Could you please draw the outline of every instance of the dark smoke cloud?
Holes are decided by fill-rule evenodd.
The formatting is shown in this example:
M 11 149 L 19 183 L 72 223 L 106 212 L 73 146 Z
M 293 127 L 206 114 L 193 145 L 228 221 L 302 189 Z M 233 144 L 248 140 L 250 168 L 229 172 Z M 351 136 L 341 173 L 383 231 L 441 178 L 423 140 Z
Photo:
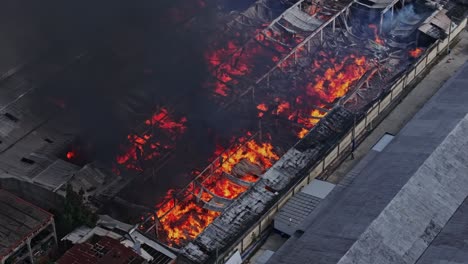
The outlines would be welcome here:
M 93 145 L 93 152 L 98 154 L 97 158 L 104 159 L 112 158 L 128 132 L 150 115 L 157 105 L 178 104 L 182 105 L 179 109 L 187 110 L 188 118 L 206 116 L 213 111 L 215 106 L 206 103 L 206 95 L 201 90 L 201 85 L 206 80 L 207 74 L 203 54 L 207 44 L 205 36 L 199 32 L 183 26 L 187 21 L 177 12 L 177 1 L 138 1 L 108 0 L 94 1 L 90 0 L 76 1 L 47 0 L 43 1 L 19 0 L 16 10 L 21 12 L 23 6 L 31 16 L 22 17 L 31 25 L 30 32 L 37 32 L 36 41 L 42 45 L 33 52 L 28 51 L 29 58 L 31 53 L 44 54 L 45 49 L 52 51 L 51 56 L 73 57 L 86 49 L 87 55 L 36 90 L 44 100 L 63 100 L 67 106 L 64 113 L 74 119 L 79 130 L 80 138 Z M 212 9 L 206 8 L 202 14 L 203 24 L 214 20 Z M 29 49 L 35 49 L 36 45 L 32 42 Z M 38 104 L 45 102 L 37 100 Z

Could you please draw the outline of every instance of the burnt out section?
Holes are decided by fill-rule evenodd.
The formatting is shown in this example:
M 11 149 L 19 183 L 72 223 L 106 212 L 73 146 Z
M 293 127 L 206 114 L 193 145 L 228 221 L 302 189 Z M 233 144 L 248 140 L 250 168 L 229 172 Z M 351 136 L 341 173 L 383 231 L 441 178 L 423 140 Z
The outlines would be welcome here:
M 245 193 L 226 208 L 221 215 L 217 218 L 194 240 L 182 248 L 182 254 L 194 262 L 201 263 L 208 261 L 213 252 L 227 248 L 242 234 L 245 229 L 249 227 L 248 223 L 254 222 L 280 197 L 284 194 L 286 190 L 310 171 L 319 159 L 352 127 L 354 115 L 350 112 L 342 107 L 337 107 L 327 115 L 327 118 L 314 127 L 310 133 L 295 146 L 287 151 L 268 171 L 264 173 L 261 179 L 257 182 Z
M 393 83 L 417 62 L 434 41 L 445 38 L 458 22 L 449 15 L 454 10 L 445 1 L 332 1 L 287 1 L 265 0 L 252 1 L 184 0 L 157 2 L 147 0 L 132 4 L 123 4 L 111 10 L 99 25 L 103 30 L 101 37 L 91 34 L 85 24 L 79 32 L 88 32 L 85 39 L 66 49 L 39 52 L 39 56 L 7 71 L 0 78 L 0 175 L 36 184 L 62 196 L 66 185 L 71 184 L 75 190 L 84 192 L 87 203 L 97 211 L 139 226 L 141 232 L 179 253 L 186 260 L 198 263 L 212 262 L 215 252 L 226 250 L 281 197 L 331 151 L 334 146 L 377 101 L 388 93 Z

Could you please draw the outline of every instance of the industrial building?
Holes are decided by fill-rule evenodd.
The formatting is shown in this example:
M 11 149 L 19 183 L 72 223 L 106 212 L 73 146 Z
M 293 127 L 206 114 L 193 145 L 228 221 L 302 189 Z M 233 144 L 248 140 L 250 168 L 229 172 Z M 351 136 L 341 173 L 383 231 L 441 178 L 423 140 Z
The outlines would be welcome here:
M 349 155 L 386 112 L 392 109 L 459 37 L 468 22 L 459 2 L 445 0 L 383 1 L 247 0 L 238 5 L 219 0 L 178 0 L 162 4 L 145 0 L 137 4 L 112 3 L 96 7 L 90 16 L 96 24 L 89 24 L 79 17 L 68 17 L 62 29 L 55 21 L 47 23 L 46 31 L 55 37 L 54 47 L 9 64 L 0 67 L 0 186 L 48 209 L 60 208 L 67 186 L 71 186 L 93 210 L 130 224 L 123 233 L 138 229 L 139 241 L 156 244 L 154 253 L 166 264 L 176 259 L 180 263 L 214 263 L 248 255 L 265 232 L 273 225 L 294 237 L 303 223 L 323 210 L 348 181 L 332 186 L 316 180 Z M 82 228 L 66 238 L 89 253 L 101 242 L 90 243 L 87 238 L 110 231 L 99 226 L 95 228 Z M 74 9 L 54 2 L 62 19 Z M 133 247 L 137 243 L 123 234 L 110 236 Z M 84 25 L 86 31 L 79 38 L 68 29 Z M 103 34 L 96 34 L 92 27 L 99 27 Z M 62 33 L 49 32 L 51 26 Z M 87 10 L 90 5 L 76 10 Z
M 41 263 L 41 261 L 48 260 L 49 254 L 53 253 L 57 246 L 57 240 L 53 215 L 36 206 L 31 204 L 12 194 L 0 188 L 0 258 L 0 263 Z
M 254 245 L 262 232 L 267 229 L 275 213 L 285 204 L 288 199 L 321 173 L 342 156 L 350 153 L 361 136 L 365 135 L 365 130 L 370 129 L 379 116 L 397 100 L 402 91 L 414 83 L 417 76 L 421 75 L 443 48 L 440 48 L 465 27 L 466 20 L 460 20 L 458 28 L 447 16 L 447 11 L 441 8 L 429 11 L 411 13 L 407 16 L 395 14 L 389 38 L 381 39 L 377 36 L 369 45 L 361 43 L 344 29 L 338 31 L 336 38 L 332 38 L 335 27 L 341 21 L 353 21 L 353 11 L 346 11 L 355 5 L 345 6 L 336 16 L 311 30 L 312 34 L 278 64 L 278 70 L 272 69 L 260 79 L 255 91 L 255 96 L 262 92 L 258 86 L 277 92 L 292 86 L 302 78 L 288 79 L 287 74 L 292 74 L 305 63 L 310 63 L 306 54 L 321 42 L 335 48 L 364 46 L 371 47 L 372 54 L 381 64 L 361 77 L 353 91 L 342 97 L 310 131 L 306 136 L 286 152 L 246 191 L 236 199 L 231 201 L 227 200 L 204 187 L 207 178 L 216 176 L 218 162 L 223 166 L 224 158 L 211 164 L 187 189 L 186 196 L 205 204 L 204 209 L 221 212 L 219 216 L 205 213 L 209 218 L 207 227 L 191 241 L 182 243 L 181 254 L 191 262 L 202 263 L 222 259 L 227 260 L 232 255 L 249 253 L 249 246 Z M 398 49 L 406 45 L 404 40 L 416 33 L 422 34 L 427 27 L 433 27 L 437 31 L 442 30 L 444 37 L 424 49 L 424 55 L 420 57 L 408 68 L 401 68 L 403 60 Z M 279 19 L 272 22 L 271 30 L 283 30 L 286 24 L 285 20 L 294 17 L 298 18 L 303 7 L 300 3 L 286 11 Z M 158 215 L 161 224 L 156 223 L 153 227 L 165 227 L 165 217 L 174 218 L 169 209 L 168 213 Z M 172 207 L 177 211 L 186 206 L 187 200 L 176 201 Z M 381 13 L 383 18 L 387 11 L 393 13 L 393 5 L 397 2 L 391 2 Z M 148 233 L 156 233 L 156 237 L 164 236 L 165 229 L 160 233 L 150 227 Z M 290 20 L 287 25 L 299 25 L 298 21 Z M 223 171 L 225 176 L 231 180 L 230 172 Z M 203 195 L 207 193 L 215 198 L 207 199 Z M 166 231 L 169 237 L 174 236 L 170 229 Z M 439 21 L 449 22 L 442 26 Z M 389 45 L 390 49 L 384 49 L 384 45 Z M 274 37 L 283 33 L 273 33 Z M 223 254 L 214 254 L 221 250 Z M 285 79 L 291 82 L 288 86 Z M 168 226 L 175 225 L 171 221 Z M 248 172 L 253 168 L 243 170 Z

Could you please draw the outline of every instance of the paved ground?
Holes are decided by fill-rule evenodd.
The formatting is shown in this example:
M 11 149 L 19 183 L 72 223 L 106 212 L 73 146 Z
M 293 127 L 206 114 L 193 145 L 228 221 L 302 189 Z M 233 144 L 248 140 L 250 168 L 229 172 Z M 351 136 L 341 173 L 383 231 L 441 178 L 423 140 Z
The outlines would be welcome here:
M 347 159 L 329 176 L 328 181 L 334 183 L 338 183 L 367 153 L 378 140 L 386 133 L 397 134 L 403 127 L 447 80 L 468 60 L 468 33 L 466 30 L 460 36 L 461 40 L 452 50 L 450 54 L 441 59 L 421 81 L 401 102 L 396 108 L 392 110 L 389 114 L 354 151 L 354 159 Z M 261 247 L 250 259 L 250 263 L 255 264 L 260 255 L 266 250 L 276 251 L 286 240 L 276 233 L 272 233 Z

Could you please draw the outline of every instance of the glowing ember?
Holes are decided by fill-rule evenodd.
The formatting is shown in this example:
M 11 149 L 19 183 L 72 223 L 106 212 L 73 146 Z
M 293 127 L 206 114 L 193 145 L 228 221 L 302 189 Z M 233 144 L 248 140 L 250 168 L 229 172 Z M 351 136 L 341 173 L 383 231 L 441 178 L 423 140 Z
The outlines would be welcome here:
M 268 106 L 267 108 L 266 104 L 262 103 L 262 104 L 257 105 L 257 109 L 259 110 L 258 117 L 261 117 L 259 118 L 263 117 L 265 112 L 268 111 Z
M 279 159 L 279 157 L 273 150 L 273 146 L 268 143 L 263 143 L 259 144 L 254 140 L 250 140 L 245 143 L 244 147 L 236 149 L 231 149 L 223 153 L 221 156 L 223 159 L 222 168 L 224 172 L 230 173 L 235 165 L 241 161 L 242 159 L 246 159 L 253 164 L 258 165 L 265 169 L 266 169 L 272 166 L 272 161 L 275 161 Z
M 409 56 L 413 58 L 417 58 L 418 57 L 422 54 L 423 50 L 423 49 L 418 47 L 418 48 L 413 49 L 409 51 Z
M 262 103 L 261 105 L 260 103 L 257 107 L 257 109 L 264 112 L 268 111 L 268 106 L 267 108 L 266 104 Z
M 153 126 L 155 125 L 162 129 L 166 130 L 173 134 L 181 134 L 185 132 L 186 128 L 185 124 L 188 120 L 184 117 L 183 117 L 178 121 L 174 121 L 173 119 L 169 118 L 168 117 L 168 110 L 164 108 L 162 108 L 159 112 L 154 114 L 151 119 L 145 120 L 145 124 L 149 126 Z
M 212 211 L 203 208 L 197 203 L 196 203 L 192 196 L 188 200 L 175 204 L 175 200 L 171 200 L 164 205 L 164 207 L 157 211 L 157 215 L 167 238 L 171 242 L 169 243 L 177 245 L 187 240 L 192 239 L 199 235 L 214 219 L 220 215 L 220 212 Z M 164 217 L 162 217 L 166 211 L 167 213 Z
M 250 182 L 252 183 L 258 181 L 258 177 L 251 175 L 247 174 L 247 175 L 242 176 L 240 179 L 246 182 Z
M 275 112 L 274 110 L 274 114 L 278 115 L 285 112 L 286 110 L 290 109 L 290 105 L 289 102 L 280 100 L 279 98 L 276 98 L 275 101 L 278 102 L 278 106 L 276 110 Z
M 310 127 L 309 129 L 302 128 L 298 135 L 299 138 L 303 138 L 309 131 L 311 127 L 312 126 L 313 126 L 319 122 L 321 120 L 319 119 L 323 117 L 327 114 L 317 109 L 315 109 L 310 113 L 310 117 L 308 117 L 306 121 L 299 122 L 301 123 L 307 127 Z
M 366 60 L 364 56 L 358 57 L 354 55 L 346 55 L 344 58 L 340 59 L 341 63 L 335 63 L 337 59 L 329 56 L 324 52 L 322 52 L 322 57 L 314 61 L 314 65 L 318 65 L 320 69 L 324 70 L 324 74 L 316 75 L 315 82 L 307 84 L 307 94 L 312 97 L 317 97 L 328 103 L 332 103 L 334 100 L 343 96 L 347 93 L 352 84 L 361 78 L 365 74 L 367 67 L 365 62 Z M 333 65 L 325 69 L 321 69 L 321 65 Z M 318 69 L 315 66 L 311 71 L 315 73 Z
M 173 148 L 172 144 L 165 144 L 155 139 L 154 135 L 148 132 L 141 135 L 131 134 L 127 136 L 128 145 L 124 148 L 124 152 L 116 157 L 117 164 L 121 165 L 128 169 L 138 171 L 143 171 L 141 165 L 141 161 L 148 160 L 161 156 L 162 151 Z M 151 118 L 145 121 L 145 125 L 149 128 L 148 131 L 156 129 L 161 132 L 165 131 L 168 136 L 173 140 L 177 139 L 182 134 L 186 131 L 186 124 L 187 120 L 184 116 L 177 121 L 170 116 L 167 109 L 161 108 L 159 112 L 155 113 Z M 114 170 L 117 174 L 119 173 L 118 169 Z
M 70 151 L 66 153 L 67 160 L 68 159 L 70 160 L 76 157 L 76 153 L 72 151 Z
M 239 195 L 243 193 L 248 189 L 247 187 L 238 185 L 232 182 L 226 178 L 221 175 L 223 174 L 218 174 L 220 175 L 213 176 L 209 178 L 202 184 L 214 194 L 218 196 L 230 199 L 234 199 L 238 197 Z
M 239 83 L 239 77 L 251 74 L 256 66 L 264 67 L 270 63 L 276 63 L 279 59 L 279 55 L 287 53 L 289 50 L 275 41 L 270 41 L 268 38 L 275 39 L 281 43 L 299 43 L 303 40 L 301 38 L 293 35 L 285 36 L 276 32 L 267 31 L 263 32 L 263 29 L 269 24 L 263 24 L 260 28 L 256 29 L 253 35 L 254 37 L 248 41 L 242 39 L 239 32 L 221 48 L 217 48 L 207 51 L 205 55 L 209 68 L 216 80 L 214 83 L 207 83 L 209 87 L 214 87 L 215 94 L 225 97 L 228 96 L 230 85 L 235 85 Z M 265 47 L 269 47 L 267 50 Z
M 384 43 L 383 39 L 380 38 L 378 34 L 378 29 L 376 25 L 374 24 L 369 24 L 368 27 L 373 30 L 375 38 L 375 42 L 380 45 L 384 45 Z

